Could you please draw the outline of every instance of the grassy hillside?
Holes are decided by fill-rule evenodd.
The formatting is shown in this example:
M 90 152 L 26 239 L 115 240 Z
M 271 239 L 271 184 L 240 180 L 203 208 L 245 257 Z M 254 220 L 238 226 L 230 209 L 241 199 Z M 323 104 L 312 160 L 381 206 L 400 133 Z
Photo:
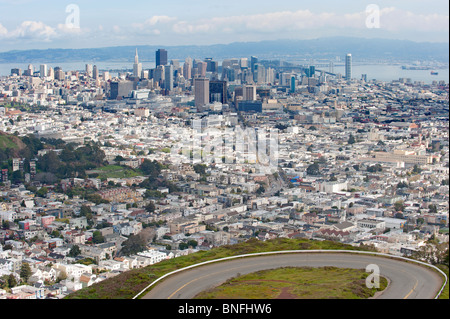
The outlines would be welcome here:
M 3 132 L 0 132 L 0 150 L 3 151 L 9 148 L 10 149 L 17 150 L 17 151 L 26 147 L 19 137 L 12 135 L 7 134 Z
M 306 239 L 295 239 L 279 238 L 263 242 L 255 239 L 234 245 L 227 245 L 212 249 L 208 251 L 203 251 L 169 260 L 141 269 L 130 270 L 115 277 L 78 291 L 65 298 L 70 299 L 131 299 L 155 280 L 163 275 L 172 271 L 205 261 L 246 254 L 263 252 L 293 250 L 317 250 L 321 249 L 328 250 L 371 250 L 366 247 L 356 247 L 335 242 L 325 241 L 310 241 Z

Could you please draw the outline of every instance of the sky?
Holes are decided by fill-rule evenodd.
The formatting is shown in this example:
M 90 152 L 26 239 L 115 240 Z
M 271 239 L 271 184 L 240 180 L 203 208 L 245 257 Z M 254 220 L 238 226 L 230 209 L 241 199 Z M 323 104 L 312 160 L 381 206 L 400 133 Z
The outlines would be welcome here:
M 336 36 L 349 36 L 369 38 L 382 38 L 408 40 L 419 42 L 448 42 L 449 32 L 449 4 L 447 0 L 322 0 L 313 1 L 285 0 L 165 0 L 130 0 L 126 1 L 78 0 L 0 0 L 0 52 L 15 50 L 59 48 L 92 48 L 131 45 L 206 45 L 284 39 L 309 39 Z

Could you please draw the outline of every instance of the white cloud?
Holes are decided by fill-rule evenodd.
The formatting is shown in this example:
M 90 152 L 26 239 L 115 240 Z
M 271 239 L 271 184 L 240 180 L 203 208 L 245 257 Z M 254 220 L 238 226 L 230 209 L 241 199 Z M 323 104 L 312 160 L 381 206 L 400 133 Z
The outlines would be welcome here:
M 8 31 L 0 22 L 0 38 L 5 37 L 7 36 L 8 32 Z
M 418 14 L 393 8 L 387 8 L 381 10 L 380 18 L 381 28 L 393 31 L 409 30 L 424 31 L 449 31 L 449 16 L 442 14 Z
M 7 34 L 7 38 L 14 38 L 31 39 L 36 40 L 49 41 L 53 38 L 57 36 L 57 33 L 54 28 L 46 25 L 42 22 L 30 21 L 23 21 L 21 25 L 14 30 Z
M 298 31 L 321 28 L 349 28 L 362 30 L 367 28 L 366 25 L 367 13 L 364 11 L 340 15 L 328 12 L 318 13 L 314 13 L 308 10 L 299 10 L 297 11 L 285 11 L 261 14 L 220 17 L 201 20 L 197 22 L 179 21 L 174 23 L 172 29 L 175 33 L 182 34 L 209 33 L 225 31 L 230 33 L 233 29 L 236 33 L 247 31 L 255 31 L 265 33 L 288 31 Z M 414 13 L 391 7 L 380 9 L 380 14 L 381 28 L 388 30 L 408 31 L 412 30 L 423 31 L 431 31 L 435 30 L 444 31 L 448 31 L 448 25 L 449 19 L 448 15 L 438 14 L 430 14 L 426 15 Z

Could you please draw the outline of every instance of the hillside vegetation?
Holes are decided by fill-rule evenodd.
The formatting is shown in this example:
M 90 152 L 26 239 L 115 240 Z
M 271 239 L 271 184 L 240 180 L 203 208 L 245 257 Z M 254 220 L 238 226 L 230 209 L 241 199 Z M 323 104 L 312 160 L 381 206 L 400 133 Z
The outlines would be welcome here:
M 164 261 L 154 265 L 139 269 L 130 270 L 119 275 L 78 291 L 65 298 L 67 299 L 131 299 L 144 289 L 152 282 L 167 273 L 198 263 L 221 258 L 246 254 L 275 251 L 298 250 L 357 250 L 370 251 L 371 247 L 356 247 L 349 245 L 328 241 L 312 241 L 305 239 L 299 239 L 277 238 L 277 239 L 265 241 L 260 241 L 256 239 L 251 239 L 245 242 L 233 245 L 227 245 L 215 248 L 208 251 L 201 251 L 188 255 Z

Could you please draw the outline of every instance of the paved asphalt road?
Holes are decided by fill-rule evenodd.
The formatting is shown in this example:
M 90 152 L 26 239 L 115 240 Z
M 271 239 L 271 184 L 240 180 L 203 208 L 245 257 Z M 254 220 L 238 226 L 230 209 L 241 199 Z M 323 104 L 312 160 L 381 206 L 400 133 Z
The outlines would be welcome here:
M 209 264 L 178 273 L 168 277 L 158 284 L 141 299 L 191 299 L 200 292 L 218 285 L 233 277 L 261 270 L 283 267 L 313 267 L 332 266 L 346 268 L 366 269 L 367 265 L 377 265 L 381 275 L 389 279 L 390 283 L 388 287 L 378 298 L 383 299 L 433 299 L 441 288 L 443 281 L 438 273 L 426 267 L 413 263 L 408 263 L 404 261 L 374 256 L 340 253 L 299 253 L 241 258 Z

